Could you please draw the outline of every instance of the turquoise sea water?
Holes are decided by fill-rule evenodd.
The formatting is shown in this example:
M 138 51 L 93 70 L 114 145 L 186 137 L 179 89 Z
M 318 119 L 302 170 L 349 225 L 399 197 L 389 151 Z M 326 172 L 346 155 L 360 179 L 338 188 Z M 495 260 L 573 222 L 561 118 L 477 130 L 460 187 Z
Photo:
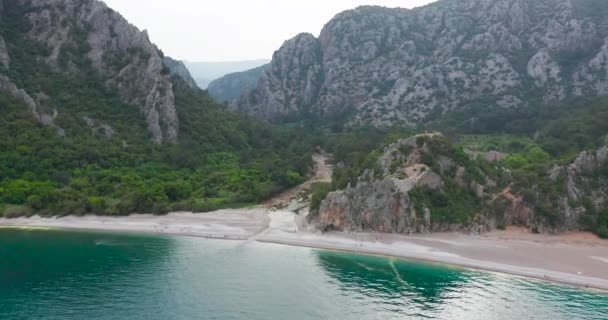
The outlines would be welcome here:
M 0 319 L 236 319 L 240 320 L 273 319 L 497 319 L 608 319 L 608 294 L 503 275 L 408 261 L 268 244 L 210 240 L 195 238 L 31 230 L 0 229 Z

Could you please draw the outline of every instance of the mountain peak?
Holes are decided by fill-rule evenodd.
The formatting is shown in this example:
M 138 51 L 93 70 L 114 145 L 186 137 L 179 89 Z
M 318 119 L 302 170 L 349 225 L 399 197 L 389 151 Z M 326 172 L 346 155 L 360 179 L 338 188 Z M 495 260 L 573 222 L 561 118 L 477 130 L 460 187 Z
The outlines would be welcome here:
M 287 42 L 276 52 L 270 68 L 261 78 L 256 89 L 243 94 L 238 104 L 238 109 L 268 120 L 292 119 L 309 115 L 332 117 L 351 126 L 372 124 L 379 127 L 395 125 L 414 126 L 436 121 L 456 112 L 472 113 L 474 108 L 497 109 L 525 108 L 534 105 L 562 101 L 570 97 L 605 95 L 608 91 L 608 83 L 600 76 L 608 71 L 602 62 L 608 54 L 608 2 L 591 0 L 444 0 L 411 10 L 365 6 L 339 14 L 325 25 L 318 40 L 310 35 L 299 35 Z
M 45 48 L 45 52 L 40 58 L 49 67 L 58 72 L 70 73 L 87 72 L 94 72 L 106 85 L 108 89 L 116 90 L 124 102 L 137 108 L 144 117 L 154 140 L 158 142 L 176 143 L 179 130 L 179 123 L 175 108 L 175 99 L 171 75 L 167 73 L 162 53 L 150 40 L 146 31 L 141 31 L 124 19 L 120 14 L 106 6 L 103 2 L 95 0 L 3 0 L 2 19 L 11 19 L 22 27 L 18 32 L 23 32 L 23 37 Z M 7 66 L 10 60 L 3 40 L 0 40 L 0 63 Z M 27 88 L 17 88 L 29 97 L 36 93 Z M 183 75 L 187 75 L 187 70 L 180 70 Z M 34 109 L 43 109 L 42 105 Z

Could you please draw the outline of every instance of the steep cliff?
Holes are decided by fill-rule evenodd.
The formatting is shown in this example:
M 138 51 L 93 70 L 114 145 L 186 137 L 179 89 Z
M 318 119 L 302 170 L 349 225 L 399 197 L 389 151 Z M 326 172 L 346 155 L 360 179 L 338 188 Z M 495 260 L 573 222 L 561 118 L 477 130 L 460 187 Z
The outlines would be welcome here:
M 185 84 L 192 89 L 198 88 L 196 81 L 192 77 L 189 72 L 184 63 L 181 61 L 176 60 L 170 57 L 163 57 L 163 63 L 169 70 L 171 76 L 175 77 L 181 81 L 184 81 Z
M 585 228 L 595 230 L 602 227 L 608 227 L 608 224 L 604 226 L 599 220 L 608 219 L 606 209 L 608 205 L 608 147 L 603 147 L 595 151 L 583 151 L 572 163 L 563 166 L 555 165 L 548 173 L 550 180 L 561 185 L 563 190 L 557 201 L 558 213 L 558 231 L 562 231 Z
M 51 104 L 47 101 L 58 99 L 56 92 L 37 91 L 42 87 L 24 79 L 28 77 L 20 65 L 14 71 L 10 62 L 11 52 L 15 52 L 22 65 L 29 64 L 40 64 L 39 69 L 49 69 L 49 73 L 60 73 L 73 78 L 82 73 L 93 73 L 105 86 L 107 90 L 115 91 L 124 103 L 138 109 L 144 118 L 154 140 L 160 142 L 176 143 L 179 130 L 179 121 L 176 114 L 175 97 L 173 86 L 167 67 L 163 62 L 163 56 L 159 49 L 151 43 L 146 32 L 141 32 L 116 12 L 110 9 L 102 2 L 94 0 L 5 0 L 1 14 L 5 39 L 0 41 L 0 62 L 4 67 L 2 82 L 3 87 L 30 106 L 37 118 L 50 120 L 59 110 L 44 110 Z M 20 50 L 26 50 L 26 47 L 31 49 L 26 57 Z M 46 125 L 52 122 L 42 120 Z M 11 41 L 6 44 L 7 36 Z
M 310 115 L 323 116 L 351 125 L 389 126 L 395 124 L 412 126 L 437 120 L 455 112 L 461 112 L 473 120 L 480 110 L 518 110 L 581 96 L 603 95 L 608 93 L 608 83 L 603 75 L 608 71 L 604 62 L 608 56 L 608 2 L 592 0 L 441 0 L 435 3 L 411 10 L 374 7 L 362 7 L 339 14 L 324 27 L 318 39 L 310 35 L 300 35 L 286 42 L 275 54 L 268 70 L 262 75 L 255 90 L 243 94 L 233 107 L 263 119 L 277 121 Z

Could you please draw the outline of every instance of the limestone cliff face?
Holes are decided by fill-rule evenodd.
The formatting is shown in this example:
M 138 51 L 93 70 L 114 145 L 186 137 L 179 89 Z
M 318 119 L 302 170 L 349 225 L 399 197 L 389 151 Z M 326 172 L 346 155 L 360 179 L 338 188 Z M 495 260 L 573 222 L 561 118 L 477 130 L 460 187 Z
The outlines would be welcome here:
M 560 101 L 569 97 L 608 94 L 608 84 L 605 75 L 608 70 L 608 2 L 581 0 L 441 0 L 427 6 L 410 10 L 363 7 L 339 14 L 326 25 L 317 39 L 310 35 L 300 35 L 284 44 L 275 54 L 271 66 L 260 79 L 256 89 L 243 95 L 236 105 L 239 109 L 264 119 L 277 120 L 288 114 L 305 115 L 311 112 L 317 115 L 350 115 L 345 121 L 352 125 L 360 124 L 382 126 L 397 124 L 413 125 L 434 120 L 451 111 L 460 111 L 479 105 L 485 108 L 525 108 L 531 100 L 542 102 Z
M 310 34 L 300 34 L 293 39 L 286 41 L 279 51 L 274 54 L 273 59 L 269 67 L 262 75 L 258 82 L 257 88 L 243 95 L 240 100 L 234 107 L 239 110 L 252 114 L 261 119 L 270 120 L 299 115 L 304 109 L 315 104 L 321 89 L 321 81 L 323 76 L 322 63 L 322 52 L 319 42 Z
M 367 171 L 359 180 L 356 187 L 350 187 L 342 191 L 331 192 L 323 202 L 314 223 L 317 228 L 326 231 L 331 230 L 363 232 L 361 231 L 369 231 L 404 233 L 427 232 L 431 230 L 430 212 L 417 212 L 408 195 L 399 192 L 398 185 L 400 181 L 393 179 L 375 179 L 373 171 Z
M 355 186 L 350 185 L 344 190 L 331 192 L 322 203 L 318 211 L 310 215 L 311 224 L 320 230 L 332 230 L 360 232 L 365 231 L 372 231 L 392 233 L 424 233 L 434 231 L 461 230 L 470 230 L 475 227 L 484 228 L 473 220 L 478 212 L 470 212 L 472 219 L 464 223 L 452 223 L 435 219 L 431 209 L 411 198 L 411 191 L 422 188 L 442 193 L 445 186 L 445 178 L 455 181 L 459 188 L 476 195 L 481 203 L 485 195 L 484 186 L 474 181 L 464 167 L 449 157 L 439 154 L 433 145 L 443 147 L 447 145 L 441 135 L 419 135 L 408 139 L 402 140 L 385 148 L 378 160 L 378 166 L 375 170 L 369 169 L 359 178 Z M 433 157 L 436 164 L 431 168 L 421 160 L 429 156 Z
M 22 12 L 24 21 L 30 27 L 26 32 L 29 39 L 34 40 L 48 48 L 48 55 L 39 58 L 58 72 L 72 73 L 83 72 L 78 62 L 85 58 L 95 72 L 104 80 L 107 87 L 118 92 L 124 102 L 138 108 L 145 118 L 153 138 L 157 142 L 175 143 L 178 138 L 179 124 L 175 107 L 175 99 L 171 75 L 163 60 L 163 56 L 159 49 L 151 43 L 146 32 L 142 32 L 125 20 L 121 15 L 107 7 L 103 2 L 95 0 L 6 0 L 8 5 L 19 8 L 16 12 Z M 6 53 L 4 42 L 0 38 L 0 65 L 8 66 L 11 60 Z M 33 92 L 24 92 L 25 95 L 33 96 Z
M 183 81 L 187 86 L 193 89 L 198 88 L 197 82 L 193 79 L 184 63 L 182 61 L 176 60 L 170 57 L 163 57 L 163 64 L 167 67 L 169 71 L 171 76 L 176 77 L 179 81 Z
M 561 198 L 558 215 L 560 219 L 559 227 L 557 231 L 561 231 L 585 228 L 590 226 L 584 224 L 592 221 L 596 212 L 599 212 L 608 206 L 608 164 L 608 147 L 603 147 L 595 151 L 587 151 L 583 152 L 570 164 L 566 166 L 554 166 L 549 173 L 550 178 L 554 181 L 564 180 L 566 193 Z

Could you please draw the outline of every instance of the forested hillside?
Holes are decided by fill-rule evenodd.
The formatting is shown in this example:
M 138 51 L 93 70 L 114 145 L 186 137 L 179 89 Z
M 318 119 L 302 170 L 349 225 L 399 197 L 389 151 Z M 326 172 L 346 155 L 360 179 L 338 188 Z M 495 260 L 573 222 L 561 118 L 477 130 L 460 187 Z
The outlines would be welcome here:
M 5 216 L 37 214 L 58 215 L 94 213 L 115 215 L 142 212 L 164 213 L 173 210 L 201 211 L 259 201 L 285 188 L 300 182 L 310 169 L 311 142 L 297 128 L 280 129 L 225 110 L 203 92 L 190 86 L 163 64 L 163 54 L 142 33 L 100 2 L 92 0 L 33 1 L 7 0 L 0 4 L 0 135 L 0 210 Z

